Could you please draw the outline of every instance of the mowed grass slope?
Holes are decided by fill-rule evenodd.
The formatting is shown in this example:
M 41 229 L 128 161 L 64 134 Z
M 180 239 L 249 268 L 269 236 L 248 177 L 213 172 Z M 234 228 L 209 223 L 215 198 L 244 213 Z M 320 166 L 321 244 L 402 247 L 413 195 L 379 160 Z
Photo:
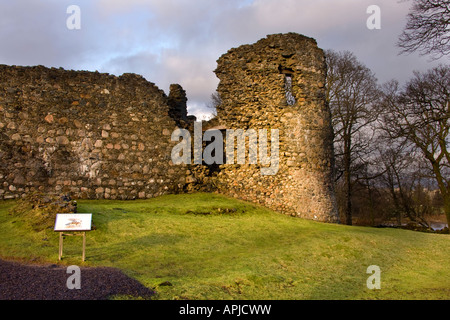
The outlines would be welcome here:
M 78 212 L 93 212 L 93 223 L 97 229 L 87 233 L 86 262 L 81 263 L 81 237 L 67 237 L 64 243 L 64 258 L 62 264 L 84 266 L 109 266 L 119 268 L 145 285 L 157 291 L 156 299 L 418 299 L 450 299 L 450 236 L 393 229 L 381 229 L 320 223 L 286 216 L 249 203 L 214 194 L 170 195 L 148 200 L 124 201 L 78 201 Z M 7 212 L 14 202 L 0 202 L 0 257 L 42 263 L 58 263 L 58 234 L 50 230 L 35 233 L 25 222 Z M 369 276 L 366 271 L 372 264 L 381 268 L 381 290 L 369 290 L 365 284 Z

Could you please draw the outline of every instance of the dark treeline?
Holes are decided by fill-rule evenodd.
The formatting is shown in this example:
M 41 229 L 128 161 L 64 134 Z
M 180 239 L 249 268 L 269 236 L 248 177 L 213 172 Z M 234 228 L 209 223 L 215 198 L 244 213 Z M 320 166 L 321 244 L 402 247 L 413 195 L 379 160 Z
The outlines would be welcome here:
M 412 222 L 423 227 L 429 227 L 430 221 L 441 216 L 441 221 L 450 222 L 450 156 L 449 152 L 450 108 L 449 96 L 450 86 L 450 67 L 443 64 L 423 72 L 414 71 L 413 76 L 406 84 L 401 85 L 395 80 L 382 84 L 377 83 L 375 75 L 350 52 L 336 52 L 329 49 L 326 54 L 328 68 L 327 99 L 331 109 L 335 139 L 336 175 L 337 197 L 341 220 L 348 224 L 354 223 L 372 225 L 389 222 L 397 224 Z M 436 60 L 450 55 L 450 2 L 446 0 L 414 0 L 407 18 L 407 22 L 397 44 L 402 54 L 418 53 Z
M 411 222 L 428 228 L 430 219 L 446 216 L 447 222 L 450 215 L 450 156 L 449 152 L 450 108 L 449 103 L 450 81 L 450 69 L 448 65 L 440 65 L 425 72 L 414 72 L 414 76 L 402 86 L 395 80 L 379 85 L 373 73 L 350 52 L 337 52 L 329 50 L 326 53 L 328 67 L 327 98 L 331 110 L 334 132 L 337 197 L 341 220 L 347 224 L 362 224 L 376 225 L 388 222 L 399 224 Z

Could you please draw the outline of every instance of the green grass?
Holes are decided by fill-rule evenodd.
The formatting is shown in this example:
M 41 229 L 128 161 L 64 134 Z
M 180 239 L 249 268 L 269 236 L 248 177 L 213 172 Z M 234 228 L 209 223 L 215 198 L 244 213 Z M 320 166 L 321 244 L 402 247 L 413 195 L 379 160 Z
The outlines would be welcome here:
M 200 193 L 185 195 L 170 195 L 148 200 L 124 201 L 78 201 L 78 212 L 93 212 L 93 223 L 97 229 L 87 233 L 86 262 L 81 263 L 81 237 L 67 237 L 64 243 L 64 259 L 60 264 L 115 267 L 157 291 L 156 299 L 418 299 L 450 299 L 450 236 L 395 229 L 384 229 L 328 224 L 289 217 L 255 205 L 218 195 Z M 0 205 L 0 257 L 42 263 L 58 263 L 58 234 L 50 230 L 35 232 L 24 222 L 7 212 L 14 202 L 2 201 Z M 381 290 L 369 290 L 366 285 L 367 269 L 372 264 L 381 268 Z

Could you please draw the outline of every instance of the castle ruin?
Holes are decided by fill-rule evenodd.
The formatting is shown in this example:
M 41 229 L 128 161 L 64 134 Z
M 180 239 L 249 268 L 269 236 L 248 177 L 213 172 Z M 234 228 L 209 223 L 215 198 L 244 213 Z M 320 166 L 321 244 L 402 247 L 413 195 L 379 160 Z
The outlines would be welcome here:
M 217 192 L 257 203 L 286 214 L 326 222 L 338 222 L 333 185 L 333 143 L 330 113 L 325 100 L 326 65 L 323 51 L 317 47 L 315 40 L 295 33 L 270 35 L 254 44 L 231 49 L 219 59 L 215 72 L 220 81 L 218 91 L 222 102 L 213 121 L 203 124 L 204 128 L 269 130 L 276 129 L 279 134 L 279 160 L 276 175 L 261 175 L 261 165 L 228 163 L 211 166 L 195 164 L 176 164 L 172 162 L 171 151 L 177 142 L 171 140 L 171 134 L 176 128 L 194 129 L 194 119 L 186 113 L 186 94 L 180 85 L 171 85 L 169 96 L 152 84 L 136 74 L 125 74 L 119 77 L 96 72 L 74 71 L 37 66 L 33 67 L 0 66 L 0 199 L 19 198 L 33 191 L 68 193 L 75 199 L 146 199 L 165 194 L 198 191 Z

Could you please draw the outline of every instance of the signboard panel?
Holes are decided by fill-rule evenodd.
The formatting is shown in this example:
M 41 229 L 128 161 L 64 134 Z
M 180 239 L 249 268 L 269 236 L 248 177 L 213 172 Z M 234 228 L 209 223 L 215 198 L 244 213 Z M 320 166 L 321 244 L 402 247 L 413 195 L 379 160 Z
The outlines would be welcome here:
M 56 216 L 54 231 L 60 232 L 69 231 L 90 231 L 91 229 L 92 213 L 58 213 Z

